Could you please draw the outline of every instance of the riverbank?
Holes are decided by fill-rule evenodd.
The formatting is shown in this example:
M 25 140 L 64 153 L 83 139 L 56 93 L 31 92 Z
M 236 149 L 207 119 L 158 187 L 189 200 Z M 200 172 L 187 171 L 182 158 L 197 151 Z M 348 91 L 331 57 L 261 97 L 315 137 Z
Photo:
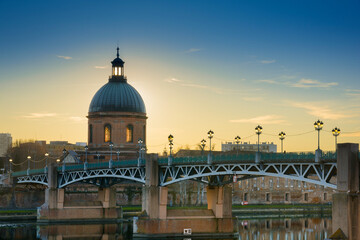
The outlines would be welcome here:
M 312 215 L 327 216 L 331 216 L 332 204 L 276 204 L 272 205 L 268 204 L 255 204 L 253 205 L 232 205 L 232 211 L 233 215 L 240 219 L 257 218 L 269 218 L 267 217 L 275 218 L 273 217 L 279 218 L 287 216 L 303 216 Z M 17 221 L 35 221 L 37 217 L 37 209 L 0 209 L 0 222 Z M 135 216 L 139 216 L 141 213 L 141 206 L 123 206 L 123 218 L 131 218 Z M 205 205 L 203 206 L 169 206 L 168 209 L 205 209 L 208 207 Z

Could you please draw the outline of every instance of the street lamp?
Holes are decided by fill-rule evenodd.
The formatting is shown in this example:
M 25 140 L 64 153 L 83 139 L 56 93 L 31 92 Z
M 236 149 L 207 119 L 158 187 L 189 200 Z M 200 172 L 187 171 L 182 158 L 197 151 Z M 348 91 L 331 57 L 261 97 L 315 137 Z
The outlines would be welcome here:
M 45 153 L 46 167 L 47 165 L 47 164 L 49 153 Z
M 97 155 L 98 163 L 100 163 L 100 154 L 98 152 Z
M 258 125 L 255 129 L 255 131 L 258 136 L 258 152 L 260 152 L 259 144 L 260 144 L 259 138 L 261 133 L 262 133 L 262 128 L 263 130 L 262 126 Z
M 60 159 L 58 158 L 56 161 L 58 166 L 60 163 Z
M 110 150 L 110 157 L 109 164 L 109 168 L 112 168 L 112 149 L 114 145 L 111 141 L 109 144 Z
M 143 158 L 142 157 L 142 147 L 143 141 L 140 137 L 138 140 L 139 152 L 139 159 Z
M 341 132 L 339 128 L 335 127 L 332 131 L 332 133 L 335 138 L 335 151 L 337 148 L 337 138 L 340 134 L 340 132 Z
M 173 137 L 174 139 L 173 135 L 170 134 L 168 137 L 169 144 L 170 154 L 170 158 L 172 155 L 173 141 Z
M 12 171 L 12 163 L 13 161 L 10 157 L 9 161 L 10 169 L 10 175 Z
M 235 139 L 235 141 L 237 145 L 237 155 L 238 153 L 238 149 L 239 149 L 238 145 L 240 142 L 241 137 L 240 136 L 236 136 Z
M 320 130 L 322 130 L 323 126 L 323 122 L 319 120 L 315 122 L 314 125 L 316 131 L 318 131 L 318 149 L 320 149 Z
M 65 156 L 67 152 L 67 151 L 64 147 L 63 152 L 63 162 L 62 171 L 65 172 L 65 167 L 66 169 L 65 163 L 66 165 Z
M 85 153 L 86 155 L 85 160 L 86 165 L 87 163 L 87 155 L 88 149 L 88 145 L 86 145 L 85 148 Z
M 201 142 L 202 152 L 202 156 L 203 154 L 206 143 L 206 140 L 204 139 L 202 139 Z
M 281 152 L 283 152 L 283 140 L 285 139 L 285 135 L 286 135 L 283 131 L 279 133 L 279 138 L 281 141 Z
M 30 168 L 30 164 L 31 156 L 27 156 L 28 162 L 28 170 L 27 168 L 28 173 L 27 174 L 29 175 Z
M 213 138 L 214 132 L 211 130 L 209 130 L 208 133 L 208 137 L 210 140 L 209 145 L 210 151 L 210 155 L 211 153 L 211 139 Z
M 120 151 L 118 149 L 117 154 L 117 161 L 119 161 L 119 159 Z

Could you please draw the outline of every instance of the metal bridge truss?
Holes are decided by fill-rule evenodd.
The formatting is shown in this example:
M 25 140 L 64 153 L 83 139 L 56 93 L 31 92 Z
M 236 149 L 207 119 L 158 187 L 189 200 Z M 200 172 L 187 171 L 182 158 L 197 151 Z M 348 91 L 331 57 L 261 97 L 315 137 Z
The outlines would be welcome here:
M 302 181 L 336 189 L 336 183 L 330 181 L 337 173 L 336 163 L 331 162 L 327 163 L 265 163 L 261 164 L 251 163 L 235 163 L 211 165 L 185 165 L 161 166 L 159 170 L 160 182 L 160 186 L 164 186 L 186 180 L 195 180 L 202 181 L 207 178 L 210 185 L 214 181 L 213 185 L 219 184 L 218 185 L 229 183 L 229 177 L 225 178 L 223 176 L 232 176 L 236 175 L 238 179 L 245 179 L 251 177 L 258 176 L 256 177 L 264 176 L 279 177 Z
M 17 183 L 35 183 L 42 184 L 48 186 L 48 175 L 46 174 L 39 174 L 35 175 L 29 175 L 21 176 L 17 177 Z
M 58 176 L 58 188 L 63 188 L 71 184 L 78 182 L 84 182 L 94 184 L 100 186 L 109 186 L 117 183 L 122 180 L 128 180 L 142 183 L 145 184 L 145 168 L 139 167 L 125 167 L 121 168 L 116 168 L 98 169 L 75 171 L 70 171 L 60 172 Z

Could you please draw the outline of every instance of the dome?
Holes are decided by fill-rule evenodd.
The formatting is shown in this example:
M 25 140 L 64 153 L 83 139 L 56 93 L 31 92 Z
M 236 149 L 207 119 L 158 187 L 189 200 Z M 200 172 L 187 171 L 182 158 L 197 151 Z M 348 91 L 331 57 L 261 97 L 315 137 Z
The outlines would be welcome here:
M 142 98 L 135 88 L 134 88 L 125 81 L 110 81 L 99 89 L 91 101 L 89 109 L 89 113 L 98 112 L 127 112 L 146 113 L 145 105 Z

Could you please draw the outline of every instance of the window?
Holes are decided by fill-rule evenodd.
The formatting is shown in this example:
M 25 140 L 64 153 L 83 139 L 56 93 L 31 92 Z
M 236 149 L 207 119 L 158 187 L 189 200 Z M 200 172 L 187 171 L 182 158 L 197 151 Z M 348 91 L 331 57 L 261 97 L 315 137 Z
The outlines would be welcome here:
M 270 202 L 270 193 L 266 193 L 265 201 L 266 200 L 268 202 Z
M 104 128 L 104 142 L 106 143 L 111 142 L 111 126 L 110 124 L 106 124 Z
M 93 127 L 90 123 L 89 128 L 89 143 L 92 143 L 93 141 Z
M 327 194 L 328 193 L 324 192 L 323 197 L 324 201 L 328 200 L 327 199 Z
M 285 193 L 285 200 L 286 202 L 290 201 L 290 194 L 289 193 Z
M 271 225 L 270 220 L 266 220 L 266 229 L 270 229 L 271 227 Z
M 248 201 L 248 193 L 244 193 L 244 199 L 243 197 L 244 201 Z
M 133 142 L 133 125 L 128 125 L 126 129 L 126 142 Z
M 308 193 L 304 193 L 304 201 L 308 201 Z
M 287 230 L 290 226 L 290 221 L 289 220 L 285 220 L 285 227 Z

